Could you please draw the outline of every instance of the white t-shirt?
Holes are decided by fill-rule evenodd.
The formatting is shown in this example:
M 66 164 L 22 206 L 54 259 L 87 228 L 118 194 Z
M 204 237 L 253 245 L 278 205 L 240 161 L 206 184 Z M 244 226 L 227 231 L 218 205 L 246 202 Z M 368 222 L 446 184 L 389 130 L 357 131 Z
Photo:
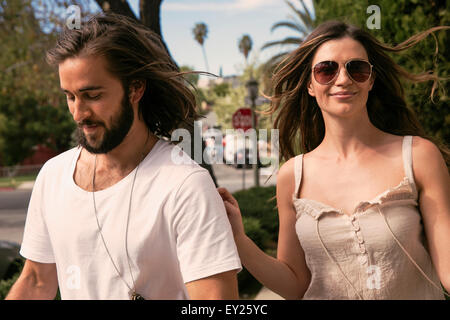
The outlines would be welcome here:
M 136 291 L 147 299 L 189 299 L 184 283 L 219 273 L 242 268 L 223 203 L 208 172 L 193 161 L 178 147 L 160 139 L 139 166 L 133 191 L 128 230 L 128 249 L 131 272 L 128 263 L 125 246 L 125 239 L 130 192 L 136 169 L 113 186 L 94 193 L 98 218 L 107 247 L 120 273 L 129 286 L 133 288 L 132 275 L 136 284 Z M 82 148 L 74 148 L 48 161 L 41 170 L 36 180 L 29 205 L 23 240 L 20 252 L 27 259 L 42 263 L 56 263 L 61 299 L 129 299 L 130 290 L 117 273 L 100 237 L 95 216 L 92 192 L 85 191 L 74 183 L 73 173 Z M 172 151 L 182 155 L 183 164 L 174 163 L 171 159 Z

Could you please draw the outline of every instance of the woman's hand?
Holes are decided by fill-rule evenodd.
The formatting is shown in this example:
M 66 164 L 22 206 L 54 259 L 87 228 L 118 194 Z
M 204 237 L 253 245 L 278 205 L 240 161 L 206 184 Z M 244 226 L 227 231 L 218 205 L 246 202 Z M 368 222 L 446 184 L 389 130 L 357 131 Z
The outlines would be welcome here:
M 225 206 L 228 218 L 232 228 L 233 234 L 235 238 L 245 235 L 245 232 L 242 220 L 242 217 L 237 200 L 234 198 L 226 188 L 216 188 L 222 198 Z

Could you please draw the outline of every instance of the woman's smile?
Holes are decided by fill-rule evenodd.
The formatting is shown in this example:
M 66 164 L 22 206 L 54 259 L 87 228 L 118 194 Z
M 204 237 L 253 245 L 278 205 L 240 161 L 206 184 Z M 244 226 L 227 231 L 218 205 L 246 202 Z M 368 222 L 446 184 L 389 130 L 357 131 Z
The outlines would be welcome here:
M 344 100 L 349 99 L 355 96 L 356 94 L 355 92 L 349 91 L 339 91 L 335 93 L 332 93 L 329 95 L 335 98 L 340 100 Z

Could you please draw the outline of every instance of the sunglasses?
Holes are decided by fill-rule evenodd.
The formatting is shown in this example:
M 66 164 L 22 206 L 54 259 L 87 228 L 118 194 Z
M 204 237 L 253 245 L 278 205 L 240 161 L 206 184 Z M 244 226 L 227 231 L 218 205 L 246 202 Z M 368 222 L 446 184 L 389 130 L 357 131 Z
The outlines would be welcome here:
M 330 83 L 336 79 L 338 74 L 340 70 L 340 66 L 337 62 L 333 61 L 323 61 L 314 65 L 313 70 L 314 79 L 319 83 L 324 85 Z M 356 82 L 362 83 L 366 81 L 370 78 L 372 71 L 372 65 L 368 61 L 362 60 L 349 60 L 344 65 L 347 73 L 350 78 Z

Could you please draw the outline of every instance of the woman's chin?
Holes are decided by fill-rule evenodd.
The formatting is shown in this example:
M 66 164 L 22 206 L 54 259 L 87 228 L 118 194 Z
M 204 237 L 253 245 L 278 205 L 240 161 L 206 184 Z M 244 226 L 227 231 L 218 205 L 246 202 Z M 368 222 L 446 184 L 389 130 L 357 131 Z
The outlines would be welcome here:
M 348 103 L 337 103 L 339 104 L 335 104 L 331 107 L 329 107 L 325 110 L 323 109 L 321 110 L 333 117 L 344 117 L 346 118 L 351 117 L 360 112 L 364 109 L 360 107 L 356 107 L 354 104 Z

